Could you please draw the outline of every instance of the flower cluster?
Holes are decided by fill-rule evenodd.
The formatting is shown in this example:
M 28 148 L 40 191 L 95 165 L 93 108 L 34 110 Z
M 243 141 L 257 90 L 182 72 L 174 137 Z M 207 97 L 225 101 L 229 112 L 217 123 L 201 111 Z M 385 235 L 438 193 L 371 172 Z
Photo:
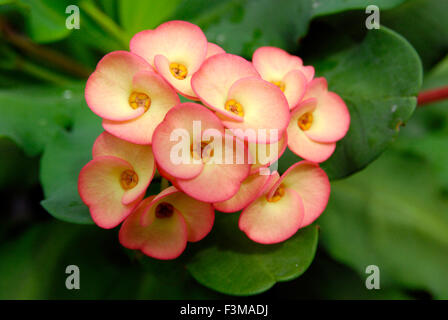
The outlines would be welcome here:
M 350 120 L 347 108 L 339 96 L 329 91 L 324 78 L 314 78 L 314 67 L 303 65 L 300 58 L 272 46 L 256 49 L 251 62 L 225 51 L 215 44 L 209 43 L 200 27 L 184 21 L 169 21 L 154 29 L 137 33 L 131 40 L 130 51 L 118 51 L 107 54 L 87 81 L 85 96 L 89 108 L 101 118 L 104 131 L 93 145 L 93 158 L 81 171 L 79 177 L 79 194 L 89 208 L 94 222 L 102 228 L 113 228 L 122 223 L 119 234 L 119 242 L 127 248 L 140 250 L 147 255 L 159 259 L 174 259 L 182 253 L 187 243 L 201 240 L 212 230 L 216 210 L 223 212 L 240 212 L 239 227 L 252 241 L 267 244 L 282 242 L 295 234 L 297 230 L 310 224 L 324 211 L 330 194 L 330 184 L 327 176 L 317 163 L 327 160 L 335 149 L 336 144 L 347 132 Z M 281 176 L 272 168 L 287 147 L 304 160 L 293 165 Z M 156 195 L 147 195 L 149 186 L 155 175 L 172 183 Z M 189 100 L 181 104 L 180 95 Z

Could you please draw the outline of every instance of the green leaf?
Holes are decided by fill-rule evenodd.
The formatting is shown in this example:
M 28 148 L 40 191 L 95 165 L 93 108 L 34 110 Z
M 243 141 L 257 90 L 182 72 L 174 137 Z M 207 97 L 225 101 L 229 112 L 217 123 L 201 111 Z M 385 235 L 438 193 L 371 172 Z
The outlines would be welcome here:
M 169 267 L 162 262 L 155 261 L 146 257 L 129 257 L 121 250 L 116 230 L 106 230 L 93 226 L 83 226 L 53 221 L 36 225 L 16 238 L 1 245 L 0 250 L 0 299 L 205 299 L 216 298 L 221 296 L 198 285 L 188 274 L 182 264 L 171 263 Z M 66 278 L 70 275 L 64 272 L 69 265 L 75 265 L 79 267 L 80 275 L 80 290 L 68 290 L 65 285 Z M 142 260 L 143 266 L 136 260 Z
M 130 35 L 134 35 L 136 33 L 146 29 L 153 29 L 166 20 L 170 16 L 171 16 L 177 7 L 181 0 L 166 0 L 162 1 L 154 0 L 136 0 L 132 1 L 120 0 L 118 3 L 120 20 L 123 27 Z
M 250 295 L 259 293 L 267 290 L 277 282 L 291 280 L 301 275 L 312 262 L 317 247 L 318 235 L 317 227 L 313 225 L 301 230 L 294 236 L 281 244 L 271 245 L 260 245 L 248 239 L 238 228 L 238 214 L 217 213 L 215 225 L 210 235 L 193 248 L 194 251 L 187 264 L 188 269 L 196 280 L 207 287 L 222 293 L 233 295 Z
M 226 297 L 218 293 L 208 289 L 198 284 L 185 267 L 185 255 L 173 261 L 166 261 L 156 260 L 139 254 L 138 258 L 143 268 L 144 274 L 141 280 L 141 288 L 138 293 L 138 299 L 146 299 L 150 298 L 157 299 L 217 299 Z
M 32 156 L 36 155 L 42 152 L 45 144 L 59 130 L 72 124 L 71 113 L 82 104 L 83 94 L 79 86 L 67 87 L 50 87 L 36 86 L 34 87 L 28 87 L 0 90 L 0 135 L 9 137 L 25 150 L 27 155 Z
M 183 14 L 182 10 L 177 14 L 181 17 L 187 17 L 204 28 L 209 41 L 217 43 L 230 53 L 242 55 L 249 58 L 257 47 L 264 46 L 276 46 L 291 51 L 296 49 L 300 38 L 306 34 L 309 24 L 314 17 L 355 9 L 364 9 L 372 2 L 364 0 L 345 0 L 319 1 L 307 0 L 303 1 L 285 0 L 280 3 L 269 0 L 235 0 L 219 1 L 215 0 L 209 1 L 198 0 L 194 1 L 188 0 L 186 6 L 189 13 L 196 13 L 196 16 Z M 403 2 L 403 0 L 390 1 L 384 0 L 377 3 L 381 9 L 391 8 Z M 208 6 L 209 10 L 200 11 L 198 3 Z M 193 10 L 188 7 L 197 8 Z
M 111 18 L 114 20 L 116 20 L 117 14 L 117 1 L 105 0 L 98 0 L 99 4 L 104 12 L 105 13 Z
M 412 44 L 419 54 L 426 69 L 433 66 L 446 52 L 448 45 L 448 2 L 437 0 L 412 0 L 394 9 L 381 13 L 381 23 L 396 31 L 402 35 Z
M 43 0 L 19 0 L 18 2 L 21 7 L 24 8 L 27 14 L 27 27 L 28 33 L 32 40 L 38 43 L 44 43 L 53 42 L 64 38 L 70 34 L 71 30 L 66 27 L 66 19 L 68 16 L 65 12 L 67 6 L 73 4 L 73 1 L 65 0 L 61 1 Z
M 435 297 L 444 299 L 448 297 L 448 279 L 446 275 L 446 265 L 448 265 L 448 203 L 437 181 L 434 169 L 419 158 L 413 157 L 390 150 L 366 170 L 346 180 L 337 182 L 332 185 L 332 196 L 326 211 L 320 218 L 322 243 L 334 258 L 348 265 L 365 277 L 365 268 L 369 265 L 376 265 L 380 268 L 381 286 L 401 286 L 407 288 L 429 290 Z
M 401 125 L 405 124 L 411 116 L 416 106 L 416 96 L 421 85 L 422 69 L 418 55 L 404 38 L 382 26 L 381 30 L 374 30 L 369 32 L 362 43 L 348 50 L 326 58 L 316 64 L 316 69 L 319 76 L 324 76 L 328 81 L 330 90 L 335 92 L 343 98 L 349 108 L 351 119 L 350 128 L 345 138 L 337 143 L 336 151 L 331 158 L 321 165 L 332 179 L 342 178 L 362 169 L 379 156 L 397 136 Z M 300 159 L 288 151 L 279 162 L 280 171 L 284 171 L 291 165 Z
M 339 0 L 340 1 L 314 1 L 312 7 L 313 5 L 313 16 L 318 16 L 331 14 L 336 13 L 343 11 L 359 9 L 366 9 L 369 5 L 373 5 L 377 6 L 380 10 L 384 10 L 388 9 L 393 8 L 409 0 L 378 0 L 373 3 L 372 1 L 358 0 L 347 0 L 343 1 Z
M 292 300 L 301 299 L 312 300 L 316 299 L 335 300 L 347 299 L 352 300 L 386 300 L 409 299 L 413 297 L 405 294 L 403 289 L 395 287 L 385 287 L 382 283 L 380 286 L 381 290 L 367 290 L 365 283 L 368 274 L 359 274 L 348 267 L 337 262 L 329 258 L 323 250 L 318 250 L 313 263 L 304 275 L 295 280 L 289 282 L 277 284 L 270 293 L 278 299 L 285 299 Z
M 37 183 L 38 159 L 26 157 L 21 149 L 12 141 L 6 138 L 0 138 L 0 154 L 5 156 L 0 157 L 0 188 L 10 190 L 14 188 L 23 189 L 28 188 Z
M 88 208 L 83 203 L 80 198 L 77 187 L 78 176 L 81 169 L 87 162 L 91 160 L 91 150 L 95 139 L 102 132 L 101 119 L 92 113 L 84 102 L 76 109 L 73 130 L 69 132 L 62 131 L 55 135 L 53 139 L 48 143 L 41 160 L 40 174 L 40 178 L 44 191 L 45 199 L 41 204 L 48 212 L 57 218 L 66 221 L 77 223 L 93 223 Z
M 80 29 L 74 29 L 70 36 L 66 38 L 67 46 L 72 47 L 73 55 L 79 59 L 81 55 L 91 54 L 91 52 L 79 52 L 86 49 L 82 47 L 85 45 L 96 50 L 94 53 L 100 52 L 105 53 L 118 50 L 129 50 L 127 39 L 125 43 L 113 35 L 96 21 L 80 6 Z M 93 66 L 94 68 L 98 60 L 96 54 Z M 91 3 L 83 1 L 79 4 Z
M 429 104 L 417 109 L 415 115 L 403 132 L 400 137 L 400 143 L 395 146 L 395 148 L 419 157 L 430 164 L 436 171 L 438 180 L 448 191 L 448 100 L 444 100 Z M 448 56 L 443 61 L 436 66 L 425 78 L 423 89 L 431 89 L 444 86 L 448 86 Z

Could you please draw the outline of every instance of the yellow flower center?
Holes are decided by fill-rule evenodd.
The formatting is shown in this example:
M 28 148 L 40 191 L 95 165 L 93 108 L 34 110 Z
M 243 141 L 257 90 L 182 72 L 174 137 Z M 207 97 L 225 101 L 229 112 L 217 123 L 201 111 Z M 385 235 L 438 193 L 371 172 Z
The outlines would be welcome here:
M 280 184 L 272 196 L 272 197 L 269 198 L 266 196 L 267 201 L 270 202 L 276 202 L 278 201 L 284 196 L 285 192 L 285 186 L 282 184 Z
M 135 187 L 138 183 L 138 176 L 135 171 L 131 170 L 126 170 L 122 172 L 120 179 L 120 183 L 123 189 L 125 190 L 129 190 Z
M 172 74 L 176 79 L 182 80 L 186 78 L 188 74 L 188 70 L 186 66 L 182 64 L 178 63 L 172 62 L 169 67 Z
M 307 112 L 300 116 L 300 117 L 298 120 L 298 126 L 304 131 L 309 130 L 313 122 L 313 115 L 311 112 Z
M 194 160 L 203 160 L 203 162 L 207 162 L 214 155 L 214 151 L 212 147 L 208 145 L 212 142 L 208 142 L 202 141 L 199 147 L 199 144 L 195 146 L 195 145 L 191 144 L 190 147 L 191 154 Z
M 155 214 L 157 218 L 168 218 L 172 216 L 174 212 L 174 208 L 172 204 L 165 202 L 161 202 L 163 203 L 158 204 L 155 210 Z
M 285 89 L 285 83 L 282 81 L 271 81 L 271 83 L 272 83 L 281 89 L 281 91 L 283 91 L 284 93 Z
M 149 108 L 151 104 L 151 99 L 147 94 L 139 92 L 133 91 L 129 97 L 129 105 L 134 109 L 138 109 L 136 108 L 143 107 L 146 112 Z
M 225 104 L 225 110 L 229 111 L 241 117 L 245 116 L 244 115 L 244 111 L 242 106 L 239 102 L 234 99 L 229 99 Z

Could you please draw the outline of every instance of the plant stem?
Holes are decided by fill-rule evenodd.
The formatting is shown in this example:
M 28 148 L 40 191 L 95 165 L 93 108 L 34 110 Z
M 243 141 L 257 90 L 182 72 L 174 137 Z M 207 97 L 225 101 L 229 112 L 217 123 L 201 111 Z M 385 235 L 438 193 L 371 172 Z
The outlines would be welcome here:
M 58 52 L 46 47 L 34 43 L 28 38 L 13 31 L 4 21 L 0 21 L 0 28 L 1 32 L 7 41 L 11 43 L 14 46 L 24 51 L 30 56 L 39 58 L 50 63 L 75 76 L 83 78 L 87 78 L 92 71 L 74 60 Z
M 97 7 L 94 3 L 90 1 L 84 0 L 79 4 L 82 9 L 96 22 L 107 32 L 112 36 L 116 38 L 120 43 L 124 45 L 124 47 L 128 48 L 130 39 L 128 35 L 108 16 Z
M 448 86 L 443 86 L 445 87 L 441 87 L 424 91 L 419 94 L 418 97 L 418 106 L 423 106 L 423 105 L 443 100 L 448 99 Z
M 39 66 L 31 63 L 27 61 L 21 61 L 19 60 L 16 64 L 18 70 L 21 70 L 38 78 L 52 83 L 58 85 L 58 86 L 71 84 L 72 82 L 68 79 L 64 77 Z

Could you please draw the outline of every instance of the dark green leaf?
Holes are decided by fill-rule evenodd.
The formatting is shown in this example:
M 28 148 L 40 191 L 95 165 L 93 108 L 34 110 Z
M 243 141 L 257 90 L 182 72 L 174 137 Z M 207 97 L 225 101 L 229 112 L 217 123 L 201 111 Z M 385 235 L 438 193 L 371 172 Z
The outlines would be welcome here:
M 377 6 L 380 10 L 384 10 L 395 7 L 401 4 L 407 0 L 378 0 L 374 2 L 370 1 L 360 0 L 348 0 L 342 1 L 314 1 L 312 7 L 313 5 L 313 15 L 316 16 L 331 14 L 343 11 L 349 10 L 362 9 L 366 9 L 369 5 L 373 5 Z
M 432 0 L 412 0 L 392 10 L 381 13 L 381 23 L 400 33 L 413 45 L 419 54 L 425 67 L 428 68 L 435 64 L 441 57 L 446 54 L 448 46 L 448 1 Z
M 27 157 L 19 147 L 12 141 L 6 138 L 0 138 L 0 154 L 2 155 L 0 158 L 0 187 L 10 191 L 13 188 L 25 189 L 37 183 L 38 159 Z
M 65 0 L 61 1 L 45 0 L 19 0 L 18 3 L 23 7 L 24 7 L 27 14 L 27 27 L 29 36 L 37 43 L 45 43 L 59 40 L 69 35 L 71 30 L 66 27 L 66 19 L 69 15 L 65 13 L 66 7 L 74 3 L 73 1 Z
M 448 100 L 441 100 L 443 101 L 421 106 L 423 107 L 417 109 L 415 115 L 403 132 L 400 138 L 400 143 L 395 147 L 406 152 L 409 152 L 427 161 L 436 170 L 438 179 L 445 187 L 448 191 Z M 435 68 L 426 76 L 423 87 L 425 89 L 432 89 L 444 86 L 448 86 L 448 56 Z
M 71 124 L 71 114 L 77 108 L 81 107 L 83 99 L 83 93 L 80 86 L 66 87 L 47 87 L 38 86 L 34 87 L 18 88 L 0 90 L 0 135 L 7 136 L 17 143 L 28 155 L 33 156 L 38 154 L 43 151 L 44 146 L 47 142 L 58 130 Z
M 306 1 L 286 0 L 280 2 L 268 0 L 238 0 L 216 1 L 190 0 L 186 3 L 197 10 L 188 9 L 197 14 L 191 21 L 205 28 L 209 41 L 219 44 L 227 51 L 231 53 L 243 55 L 249 58 L 257 47 L 264 46 L 276 46 L 291 51 L 296 49 L 300 38 L 306 34 L 310 22 L 314 17 L 354 9 L 365 9 L 372 1 L 354 0 L 344 1 L 340 0 L 322 1 L 304 0 Z M 378 6 L 383 9 L 391 8 L 403 2 L 403 0 L 397 0 L 391 1 L 383 0 L 378 2 Z M 211 7 L 208 11 L 202 12 L 198 9 L 198 3 Z M 181 10 L 178 16 L 183 17 Z M 191 19 L 191 15 L 187 17 Z
M 170 16 L 172 15 L 181 0 L 166 0 L 162 1 L 156 0 L 135 0 L 131 1 L 121 0 L 118 3 L 120 20 L 123 27 L 131 36 L 138 32 L 147 29 L 153 29 L 166 20 Z
M 313 299 L 334 299 L 339 300 L 344 299 L 356 300 L 379 299 L 383 300 L 388 299 L 410 299 L 411 297 L 405 294 L 400 288 L 384 286 L 384 284 L 380 284 L 380 290 L 367 290 L 365 283 L 368 274 L 359 274 L 348 267 L 337 262 L 329 258 L 322 250 L 318 250 L 313 263 L 304 275 L 293 281 L 284 283 L 277 284 L 272 290 L 272 294 L 279 299 L 304 299 L 308 300 Z
M 312 262 L 317 247 L 318 235 L 317 227 L 313 225 L 301 230 L 294 236 L 281 244 L 271 245 L 261 245 L 251 241 L 238 229 L 238 214 L 217 213 L 216 222 L 211 234 L 194 248 L 194 252 L 187 265 L 188 269 L 196 280 L 206 286 L 222 293 L 234 295 L 249 295 L 259 293 L 267 290 L 277 282 L 291 280 L 301 275 Z
M 83 166 L 91 159 L 91 150 L 95 139 L 102 132 L 101 119 L 92 113 L 85 103 L 80 104 L 75 114 L 74 126 L 72 132 L 59 132 L 48 144 L 41 160 L 40 178 L 44 191 L 45 199 L 42 203 L 46 210 L 54 216 L 62 220 L 78 223 L 93 223 L 90 217 L 89 210 L 81 201 L 77 188 L 78 175 Z

